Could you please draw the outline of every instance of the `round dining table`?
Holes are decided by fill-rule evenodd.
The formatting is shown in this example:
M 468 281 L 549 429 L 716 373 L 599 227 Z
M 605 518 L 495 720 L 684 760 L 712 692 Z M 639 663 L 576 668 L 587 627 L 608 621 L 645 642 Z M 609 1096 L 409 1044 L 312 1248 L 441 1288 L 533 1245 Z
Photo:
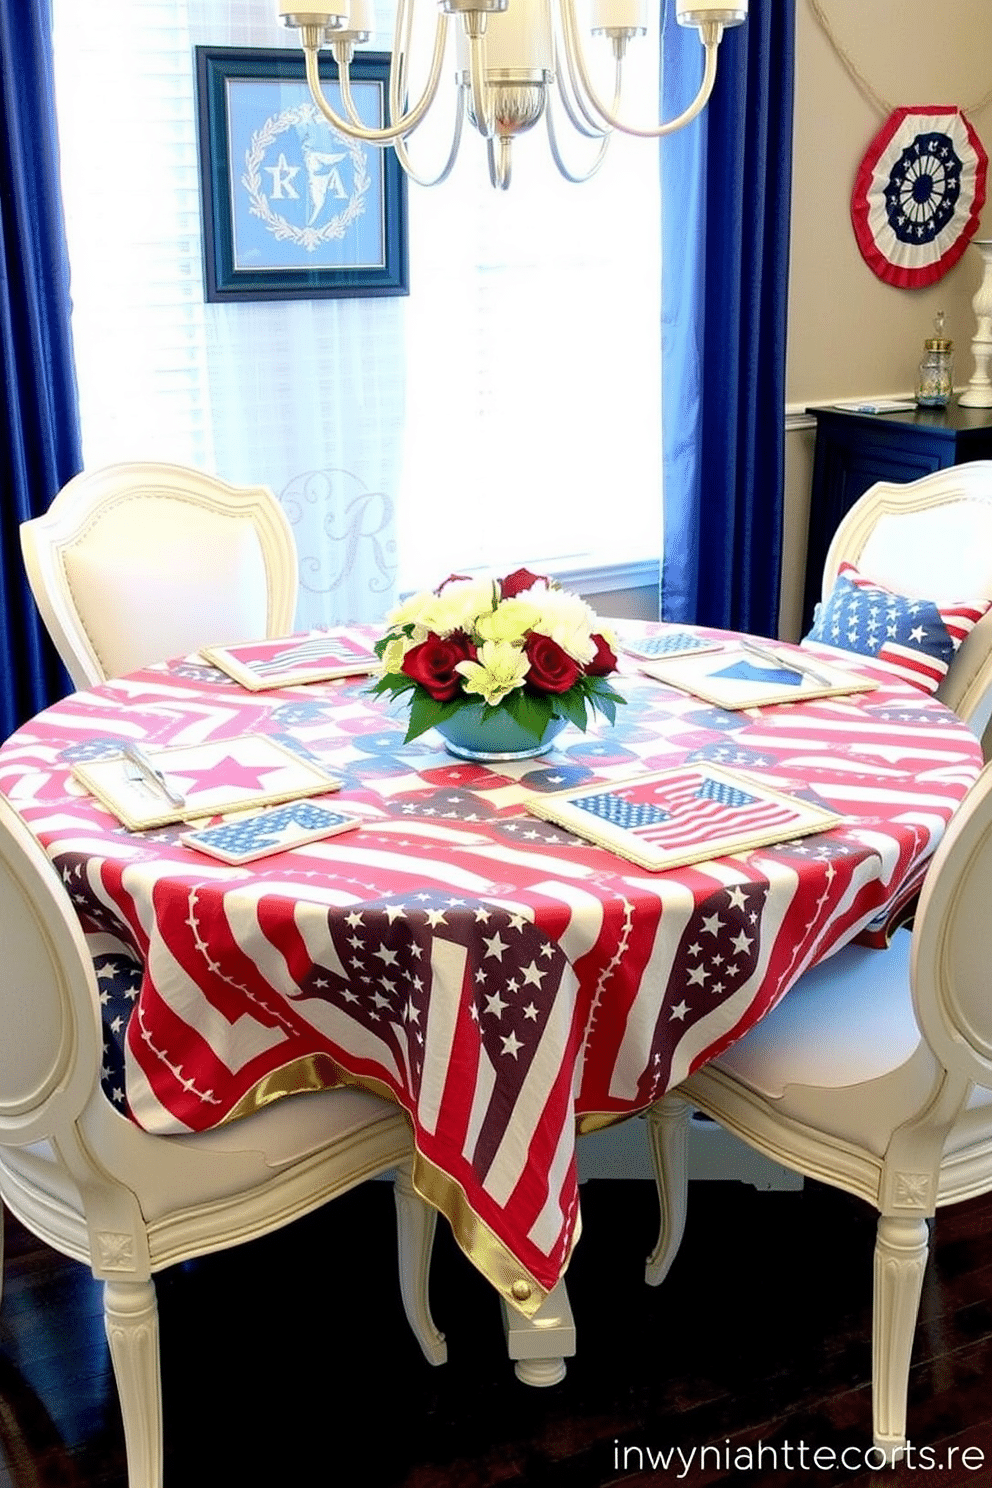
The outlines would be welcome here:
M 417 1189 L 448 1218 L 459 1244 L 511 1306 L 531 1316 L 561 1278 L 580 1230 L 575 1136 L 642 1111 L 761 1019 L 807 968 L 859 934 L 883 937 L 916 890 L 948 821 L 982 767 L 979 741 L 942 703 L 860 658 L 848 658 L 852 677 L 874 681 L 873 690 L 760 707 L 724 709 L 644 674 L 628 656 L 615 683 L 626 699 L 614 724 L 566 730 L 544 757 L 488 763 L 452 758 L 433 731 L 405 744 L 405 716 L 371 692 L 367 675 L 252 692 L 195 654 L 66 697 L 20 728 L 0 748 L 0 787 L 57 866 L 83 924 L 96 968 L 105 1026 L 104 1091 L 125 1117 L 158 1134 L 195 1132 L 252 1112 L 267 1101 L 348 1082 L 400 1102 L 412 1121 Z M 237 866 L 187 847 L 181 821 L 134 832 L 88 792 L 73 768 L 118 754 L 123 745 L 192 746 L 265 734 L 342 782 L 329 801 L 359 815 L 359 828 Z M 528 801 L 575 786 L 600 785 L 691 761 L 731 768 L 836 813 L 837 825 L 815 834 L 654 873 L 527 811 Z

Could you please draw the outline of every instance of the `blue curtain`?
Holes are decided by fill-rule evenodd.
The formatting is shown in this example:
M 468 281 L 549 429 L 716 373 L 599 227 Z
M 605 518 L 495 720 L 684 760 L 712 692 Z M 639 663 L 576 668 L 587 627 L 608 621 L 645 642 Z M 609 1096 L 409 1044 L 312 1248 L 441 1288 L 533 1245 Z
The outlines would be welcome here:
M 664 539 L 661 608 L 664 619 L 701 623 L 771 636 L 777 635 L 784 489 L 784 405 L 795 12 L 793 0 L 751 0 L 747 23 L 725 32 L 720 46 L 717 82 L 709 105 L 692 125 L 662 140 L 663 257 L 662 282 Z M 702 71 L 697 31 L 678 26 L 669 14 L 662 37 L 662 99 L 666 118 L 681 111 L 696 91 Z
M 81 468 L 77 394 L 71 343 L 68 265 L 60 194 L 52 64 L 51 23 L 48 0 L 0 0 L 0 350 L 4 388 L 0 437 L 0 739 L 70 686 L 40 621 L 24 575 L 18 532 L 20 522 L 45 511 L 60 487 Z

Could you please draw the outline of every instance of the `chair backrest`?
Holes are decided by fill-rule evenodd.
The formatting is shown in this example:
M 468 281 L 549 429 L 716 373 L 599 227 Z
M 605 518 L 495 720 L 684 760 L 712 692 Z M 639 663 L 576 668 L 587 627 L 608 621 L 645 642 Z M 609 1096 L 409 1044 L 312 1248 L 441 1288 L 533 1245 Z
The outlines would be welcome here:
M 53 865 L 7 801 L 0 796 L 0 1140 L 0 1145 L 19 1146 L 67 1131 L 97 1086 L 102 1049 L 98 990 L 92 964 L 81 927 Z
M 193 469 L 163 463 L 128 463 L 83 472 L 67 483 L 44 515 L 21 525 L 22 548 L 29 581 L 41 616 L 76 687 L 85 687 L 211 643 L 234 643 L 290 633 L 293 627 L 297 593 L 297 554 L 291 526 L 272 492 L 264 487 L 238 488 Z
M 912 956 L 912 985 L 917 1020 L 926 1040 L 946 1069 L 980 1086 L 992 1089 L 992 936 L 990 932 L 990 886 L 992 882 L 992 767 L 989 763 L 960 806 L 936 852 L 922 890 L 915 920 Z
M 901 594 L 940 601 L 992 598 L 992 461 L 976 461 L 942 470 L 907 484 L 879 482 L 866 491 L 842 519 L 831 543 L 824 565 L 823 597 L 830 595 L 841 561 L 852 562 L 864 575 Z M 992 713 L 992 610 L 965 639 L 937 695 L 981 736 Z

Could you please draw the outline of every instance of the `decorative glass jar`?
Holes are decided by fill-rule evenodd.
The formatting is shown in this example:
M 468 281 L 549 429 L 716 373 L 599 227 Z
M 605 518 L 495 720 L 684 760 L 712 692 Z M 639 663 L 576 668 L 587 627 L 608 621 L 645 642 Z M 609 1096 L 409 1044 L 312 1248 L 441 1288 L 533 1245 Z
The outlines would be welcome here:
M 919 366 L 916 399 L 917 404 L 924 407 L 945 407 L 949 402 L 953 388 L 953 342 L 943 336 L 944 315 L 942 311 L 937 313 L 934 323 L 936 334 L 924 341 L 924 354 Z

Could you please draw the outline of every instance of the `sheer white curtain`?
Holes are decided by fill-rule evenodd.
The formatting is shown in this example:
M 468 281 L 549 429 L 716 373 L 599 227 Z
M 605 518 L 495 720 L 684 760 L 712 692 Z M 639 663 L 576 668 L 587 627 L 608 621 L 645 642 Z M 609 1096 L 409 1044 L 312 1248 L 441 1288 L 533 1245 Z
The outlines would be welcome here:
M 512 184 L 504 194 L 489 186 L 483 142 L 473 135 L 464 141 L 458 166 L 448 182 L 430 192 L 411 187 L 411 292 L 407 324 L 410 365 L 399 508 L 401 583 L 411 588 L 436 574 L 476 566 L 580 569 L 654 557 L 660 552 L 660 196 L 657 146 L 647 141 L 614 137 L 601 171 L 585 185 L 565 183 L 553 165 L 543 123 L 514 142 Z M 651 35 L 630 47 L 624 112 L 641 123 L 657 116 L 658 45 Z M 571 139 L 566 120 L 559 130 L 572 169 L 591 159 L 587 141 Z M 418 131 L 410 145 L 416 159 L 432 153 Z
M 489 188 L 481 142 L 469 139 L 453 178 L 433 191 L 410 186 L 411 295 L 405 298 L 203 303 L 193 46 L 295 46 L 297 36 L 276 24 L 274 0 L 54 0 L 58 104 L 85 460 L 90 466 L 123 459 L 169 459 L 209 469 L 235 483 L 265 483 L 277 492 L 295 528 L 301 559 L 300 626 L 382 616 L 400 587 L 435 583 L 450 571 L 478 565 L 598 565 L 653 556 L 660 552 L 659 224 L 657 150 L 647 142 L 617 141 L 599 179 L 569 187 L 551 169 L 541 128 L 517 142 L 513 186 L 505 195 Z M 649 39 L 642 47 L 640 117 L 656 107 L 656 46 Z M 389 47 L 389 0 L 383 0 L 374 47 Z M 417 133 L 417 155 L 441 148 Z
M 291 46 L 293 37 L 275 23 L 272 0 L 55 0 L 55 40 L 63 183 L 72 274 L 73 318 L 86 464 L 95 465 L 123 459 L 168 459 L 209 469 L 233 483 L 266 483 L 278 494 L 294 527 L 300 555 L 300 601 L 297 619 L 301 626 L 381 617 L 395 595 L 395 501 L 404 410 L 404 302 L 395 299 L 203 303 L 193 50 L 194 45 Z

